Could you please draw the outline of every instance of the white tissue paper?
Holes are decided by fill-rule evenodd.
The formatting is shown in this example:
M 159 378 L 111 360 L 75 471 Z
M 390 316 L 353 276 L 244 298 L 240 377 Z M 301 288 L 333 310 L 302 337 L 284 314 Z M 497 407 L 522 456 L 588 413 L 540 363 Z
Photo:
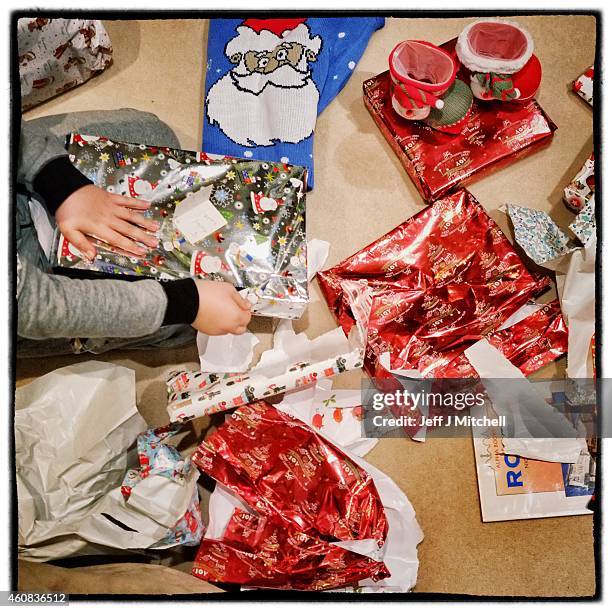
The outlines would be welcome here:
M 479 375 L 497 415 L 506 417 L 506 428 L 502 427 L 503 443 L 506 454 L 515 455 L 545 461 L 568 463 L 575 463 L 586 448 L 586 441 L 578 438 L 579 434 L 566 418 L 541 398 L 529 380 L 497 349 L 484 338 L 465 350 L 465 355 Z M 507 427 L 511 425 L 515 428 L 511 438 Z M 510 384 L 506 379 L 512 379 L 512 393 L 509 392 Z
M 183 515 L 194 494 L 198 472 L 194 469 L 191 477 L 182 486 L 166 478 L 153 475 L 134 486 L 127 503 L 120 490 L 127 469 L 139 464 L 135 444 L 137 436 L 148 426 L 136 409 L 134 371 L 103 362 L 90 361 L 56 370 L 16 390 L 15 433 L 19 534 L 19 557 L 32 561 L 44 561 L 76 555 L 108 553 L 120 549 L 166 548 L 174 544 L 159 542 Z

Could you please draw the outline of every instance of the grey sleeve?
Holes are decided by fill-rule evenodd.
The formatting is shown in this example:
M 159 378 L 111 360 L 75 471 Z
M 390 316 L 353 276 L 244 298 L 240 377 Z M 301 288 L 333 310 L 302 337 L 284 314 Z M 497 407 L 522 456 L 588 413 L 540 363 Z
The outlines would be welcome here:
M 64 145 L 66 139 L 49 131 L 41 130 L 38 123 L 23 121 L 21 128 L 19 151 L 19 158 L 17 176 L 17 182 L 25 185 L 29 191 L 34 191 L 33 186 L 34 179 L 45 164 L 59 157 L 66 156 L 67 152 Z
M 33 190 L 33 181 L 41 169 L 48 163 L 59 157 L 67 155 L 65 144 L 66 136 L 72 132 L 78 132 L 94 136 L 105 136 L 114 140 L 179 148 L 180 144 L 172 129 L 153 114 L 133 109 L 119 109 L 110 111 L 90 111 L 48 116 L 28 121 L 22 121 L 20 140 L 18 172 L 18 182 L 25 184 L 29 190 Z
M 145 280 L 132 282 L 117 280 L 78 280 L 44 273 L 26 259 L 18 256 L 17 277 L 18 335 L 30 339 L 77 337 L 95 338 L 104 337 L 138 337 L 153 333 L 162 325 L 168 301 L 165 292 L 157 281 Z

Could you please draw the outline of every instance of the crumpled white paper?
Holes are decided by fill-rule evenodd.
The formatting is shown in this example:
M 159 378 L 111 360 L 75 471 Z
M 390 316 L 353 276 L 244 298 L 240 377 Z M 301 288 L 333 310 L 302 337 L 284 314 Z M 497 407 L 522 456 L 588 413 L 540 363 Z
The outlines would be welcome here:
M 103 362 L 90 361 L 56 370 L 16 390 L 15 435 L 19 530 L 19 557 L 33 561 L 44 561 L 75 555 L 109 552 L 109 549 L 144 549 L 152 547 L 166 548 L 173 544 L 157 544 L 184 514 L 195 490 L 198 472 L 195 468 L 183 486 L 161 476 L 153 475 L 136 484 L 127 503 L 119 490 L 127 469 L 138 464 L 135 446 L 136 437 L 148 426 L 136 409 L 134 371 Z
M 568 420 L 545 401 L 533 387 L 531 382 L 497 349 L 484 338 L 465 350 L 465 355 L 479 375 L 496 412 L 500 416 L 505 416 L 507 424 L 514 424 L 514 432 L 512 437 L 506 435 L 507 429 L 502 427 L 504 450 L 509 454 L 540 460 L 567 463 L 576 463 L 582 451 L 586 449 L 586 443 Z M 513 379 L 511 383 L 507 383 L 504 379 Z M 512 393 L 509 392 L 509 384 L 512 384 Z
M 217 336 L 210 336 L 198 332 L 196 340 L 200 361 L 200 369 L 205 372 L 228 373 L 239 373 L 247 370 L 253 358 L 253 350 L 260 340 L 253 334 L 248 331 L 240 335 L 228 334 Z
M 330 248 L 330 243 L 326 241 L 318 239 L 311 239 L 307 244 L 307 278 L 309 282 L 313 279 L 316 274 L 323 268 L 328 257 Z
M 418 369 L 402 369 L 404 368 L 395 369 L 391 367 L 391 352 L 385 352 L 379 356 L 379 364 L 387 371 L 395 376 L 405 379 L 413 379 L 418 380 L 420 385 L 422 384 L 423 376 Z M 425 442 L 427 435 L 427 426 L 423 425 L 412 437 L 412 439 L 418 442 Z M 424 417 L 429 417 L 429 410 L 428 405 L 423 403 L 419 406 L 419 410 Z
M 343 449 L 350 458 L 372 476 L 384 507 L 389 529 L 383 549 L 377 549 L 374 542 L 368 553 L 364 544 L 368 541 L 335 543 L 336 545 L 369 556 L 382 559 L 391 575 L 385 579 L 375 582 L 370 579 L 359 582 L 359 591 L 364 592 L 408 592 L 416 585 L 419 565 L 417 547 L 424 537 L 413 508 L 407 497 L 391 478 L 374 466 L 347 450 Z
M 588 368 L 591 340 L 595 332 L 595 263 L 597 239 L 594 233 L 584 248 L 573 252 L 564 258 L 563 263 L 556 269 L 557 279 L 557 289 L 562 311 L 568 323 L 568 341 L 567 376 L 572 379 L 585 379 L 591 376 Z
M 383 561 L 391 574 L 389 578 L 376 582 L 369 579 L 360 582 L 358 588 L 360 592 L 409 592 L 416 584 L 419 564 L 417 546 L 423 539 L 424 535 L 417 521 L 414 509 L 406 496 L 391 478 L 362 458 L 361 453 L 367 452 L 366 447 L 355 447 L 356 453 L 338 444 L 350 459 L 371 474 L 384 507 L 389 528 L 384 546 L 380 550 L 374 540 L 364 540 L 349 542 L 339 542 L 334 545 Z M 252 512 L 242 501 L 223 485 L 216 484 L 209 503 L 209 522 L 205 537 L 209 539 L 221 539 L 235 509 Z M 324 438 L 335 444 L 336 442 L 322 430 L 317 432 Z M 353 591 L 352 586 L 337 591 Z M 302 420 L 299 414 L 290 413 Z

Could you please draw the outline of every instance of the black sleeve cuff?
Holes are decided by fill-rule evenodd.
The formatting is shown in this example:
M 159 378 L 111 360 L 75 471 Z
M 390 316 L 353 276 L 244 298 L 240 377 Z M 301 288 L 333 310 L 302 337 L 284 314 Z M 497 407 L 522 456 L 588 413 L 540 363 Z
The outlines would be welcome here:
M 54 159 L 43 166 L 36 176 L 33 182 L 34 191 L 41 197 L 49 213 L 53 215 L 62 203 L 73 193 L 82 187 L 93 184 L 93 183 L 74 167 L 67 155 Z
M 197 287 L 193 278 L 174 280 L 175 281 L 162 282 L 161 285 L 166 294 L 168 302 L 162 325 L 183 324 L 192 324 L 197 315 L 199 307 L 199 296 Z

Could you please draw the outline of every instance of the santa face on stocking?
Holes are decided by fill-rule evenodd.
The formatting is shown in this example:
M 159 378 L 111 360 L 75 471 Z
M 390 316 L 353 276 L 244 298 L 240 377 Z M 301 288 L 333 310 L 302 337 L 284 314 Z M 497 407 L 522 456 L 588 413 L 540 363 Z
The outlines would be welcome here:
M 269 146 L 278 142 L 297 143 L 307 138 L 312 134 L 316 120 L 319 92 L 311 76 L 310 62 L 315 62 L 321 48 L 321 38 L 317 36 L 312 37 L 304 19 L 272 20 L 247 20 L 237 27 L 237 35 L 226 44 L 225 54 L 235 66 L 209 89 L 207 100 L 207 116 L 209 123 L 216 124 L 229 139 L 243 146 Z

